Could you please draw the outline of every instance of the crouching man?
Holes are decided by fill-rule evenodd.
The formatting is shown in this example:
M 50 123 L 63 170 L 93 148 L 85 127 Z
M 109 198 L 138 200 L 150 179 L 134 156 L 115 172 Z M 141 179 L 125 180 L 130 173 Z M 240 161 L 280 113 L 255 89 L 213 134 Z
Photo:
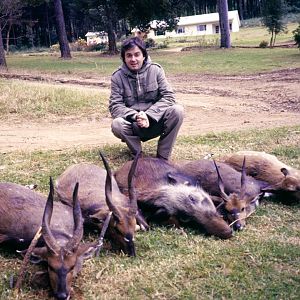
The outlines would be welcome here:
M 112 74 L 111 83 L 111 93 L 109 103 L 109 109 L 113 119 L 112 124 L 112 131 L 115 136 L 125 142 L 133 155 L 142 150 L 141 141 L 144 142 L 159 136 L 157 148 L 157 157 L 168 160 L 169 159 L 179 130 L 183 120 L 183 107 L 175 102 L 174 92 L 166 80 L 163 68 L 158 64 L 151 62 L 144 43 L 140 38 L 134 37 L 124 41 L 121 50 L 121 57 L 123 61 L 123 65 Z

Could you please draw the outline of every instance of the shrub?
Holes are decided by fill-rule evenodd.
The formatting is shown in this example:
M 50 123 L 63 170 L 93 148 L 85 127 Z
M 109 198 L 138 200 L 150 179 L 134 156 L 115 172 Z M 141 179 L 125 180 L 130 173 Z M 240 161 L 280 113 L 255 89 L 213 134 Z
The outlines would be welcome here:
M 268 46 L 268 42 L 264 40 L 260 42 L 259 47 L 260 48 L 267 48 Z
M 156 45 L 155 40 L 151 38 L 147 38 L 145 41 L 146 48 L 154 48 Z
M 74 42 L 69 44 L 71 52 L 72 51 L 85 51 L 87 47 L 87 41 L 86 43 L 85 39 L 79 38 L 78 40 L 74 41 Z
M 100 44 L 95 44 L 87 46 L 86 51 L 92 52 L 93 51 L 101 51 L 105 50 L 105 49 L 107 45 L 107 43 L 98 43 Z
M 299 25 L 293 32 L 294 35 L 294 39 L 299 49 L 300 49 L 300 22 Z
M 50 51 L 52 52 L 56 52 L 60 51 L 60 45 L 58 44 L 54 44 L 50 47 Z

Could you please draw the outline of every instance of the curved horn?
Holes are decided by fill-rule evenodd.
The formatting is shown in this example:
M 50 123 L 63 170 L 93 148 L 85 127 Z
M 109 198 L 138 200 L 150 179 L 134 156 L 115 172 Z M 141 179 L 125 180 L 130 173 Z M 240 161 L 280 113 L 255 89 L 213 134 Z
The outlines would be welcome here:
M 53 184 L 52 178 L 50 176 L 50 189 L 47 201 L 45 207 L 42 222 L 42 235 L 45 242 L 47 246 L 51 251 L 57 255 L 58 255 L 60 248 L 50 229 L 50 221 L 52 216 L 53 208 L 54 189 Z
M 105 194 L 106 202 L 109 208 L 114 214 L 119 215 L 119 213 L 117 207 L 113 204 L 112 197 L 112 173 L 107 161 L 101 151 L 99 151 L 100 155 L 104 165 L 107 172 L 105 184 Z
M 246 156 L 244 156 L 242 168 L 241 173 L 241 187 L 240 196 L 241 200 L 245 195 L 246 191 Z
M 73 210 L 74 228 L 73 235 L 71 239 L 68 242 L 66 246 L 67 251 L 73 251 L 78 248 L 78 247 L 83 235 L 83 221 L 81 209 L 78 197 L 78 193 L 79 183 L 77 182 L 74 188 L 73 195 Z
M 216 169 L 218 177 L 218 184 L 220 191 L 220 195 L 223 200 L 223 201 L 227 202 L 228 200 L 229 199 L 227 194 L 225 193 L 223 180 L 222 179 L 217 165 L 214 159 L 213 162 Z
M 135 157 L 131 165 L 128 176 L 128 190 L 130 202 L 131 212 L 135 215 L 137 211 L 138 208 L 137 203 L 136 191 L 134 182 L 135 172 L 136 171 L 139 157 L 140 157 L 141 151 L 139 151 L 135 156 Z

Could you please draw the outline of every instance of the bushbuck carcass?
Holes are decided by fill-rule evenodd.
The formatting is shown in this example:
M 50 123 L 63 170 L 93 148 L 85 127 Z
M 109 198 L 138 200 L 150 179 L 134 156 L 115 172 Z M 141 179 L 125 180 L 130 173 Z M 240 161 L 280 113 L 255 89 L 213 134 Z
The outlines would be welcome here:
M 50 190 L 48 198 L 20 185 L 12 183 L 0 183 L 0 232 L 1 242 L 10 241 L 20 245 L 28 245 L 33 238 L 39 227 L 42 225 L 42 239 L 41 243 L 46 246 L 33 248 L 32 256 L 35 262 L 43 260 L 47 262 L 48 266 L 48 276 L 53 293 L 56 299 L 69 299 L 70 295 L 72 280 L 81 269 L 83 259 L 91 256 L 96 249 L 96 245 L 88 244 L 80 244 L 83 232 L 82 218 L 77 196 L 78 184 L 74 191 L 74 207 L 73 209 L 58 202 L 53 205 L 53 199 L 54 189 L 51 179 L 50 184 Z M 52 216 L 52 223 L 50 227 L 50 220 Z
M 256 179 L 264 181 L 268 183 L 268 186 L 263 189 L 263 191 L 271 193 L 278 197 L 282 201 L 287 203 L 296 202 L 300 203 L 300 170 L 291 167 L 280 161 L 273 155 L 264 152 L 252 151 L 240 151 L 222 158 L 225 163 L 230 165 L 239 171 L 241 169 L 243 157 L 245 156 L 247 161 L 246 171 L 248 175 L 252 176 Z
M 139 159 L 135 174 L 135 179 L 136 197 L 140 208 L 147 216 L 150 221 L 167 224 L 174 224 L 175 226 L 186 225 L 195 226 L 209 234 L 217 236 L 221 238 L 230 238 L 232 235 L 232 230 L 218 213 L 209 195 L 203 189 L 195 186 L 192 178 L 167 161 L 156 158 L 145 157 Z M 115 177 L 122 192 L 127 194 L 127 179 L 132 163 L 131 161 L 126 163 L 115 172 Z
M 105 168 L 105 169 L 93 164 L 87 163 L 81 163 L 70 166 L 60 175 L 56 182 L 56 190 L 59 200 L 70 205 L 71 194 L 75 184 L 79 181 L 81 188 L 78 195 L 84 218 L 85 224 L 95 226 L 99 229 L 101 229 L 106 218 L 111 210 L 112 215 L 107 232 L 107 235 L 114 249 L 123 251 L 130 256 L 135 256 L 134 236 L 136 228 L 137 206 L 134 190 L 130 188 L 131 192 L 129 198 L 121 193 L 111 171 L 107 161 L 100 152 Z M 135 164 L 132 165 L 131 171 L 127 179 L 127 184 L 132 187 L 131 183 L 135 169 L 138 157 L 136 157 Z
M 264 182 L 256 180 L 250 176 L 246 176 L 245 169 L 245 160 L 244 165 L 240 173 L 226 164 L 205 159 L 201 159 L 193 161 L 187 162 L 180 165 L 180 168 L 195 179 L 200 185 L 212 198 L 219 211 L 229 223 L 233 223 L 234 230 L 240 230 L 244 228 L 247 216 L 251 214 L 259 204 L 259 200 L 263 195 L 261 188 L 267 186 Z

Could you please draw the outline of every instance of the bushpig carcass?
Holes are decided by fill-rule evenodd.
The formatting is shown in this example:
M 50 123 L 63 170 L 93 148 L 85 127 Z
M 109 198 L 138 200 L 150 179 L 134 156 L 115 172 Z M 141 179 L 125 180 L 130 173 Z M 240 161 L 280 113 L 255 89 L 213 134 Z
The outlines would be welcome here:
M 191 225 L 203 230 L 208 234 L 217 236 L 224 239 L 232 237 L 232 230 L 218 213 L 210 197 L 202 188 L 195 186 L 194 180 L 174 165 L 164 160 L 156 158 L 148 158 L 144 157 L 139 159 L 136 169 L 134 182 L 136 191 L 136 197 L 140 208 L 147 216 L 147 220 L 167 224 L 173 224 L 177 226 L 184 225 Z M 127 162 L 115 172 L 115 177 L 122 192 L 127 194 L 127 179 L 132 162 Z

